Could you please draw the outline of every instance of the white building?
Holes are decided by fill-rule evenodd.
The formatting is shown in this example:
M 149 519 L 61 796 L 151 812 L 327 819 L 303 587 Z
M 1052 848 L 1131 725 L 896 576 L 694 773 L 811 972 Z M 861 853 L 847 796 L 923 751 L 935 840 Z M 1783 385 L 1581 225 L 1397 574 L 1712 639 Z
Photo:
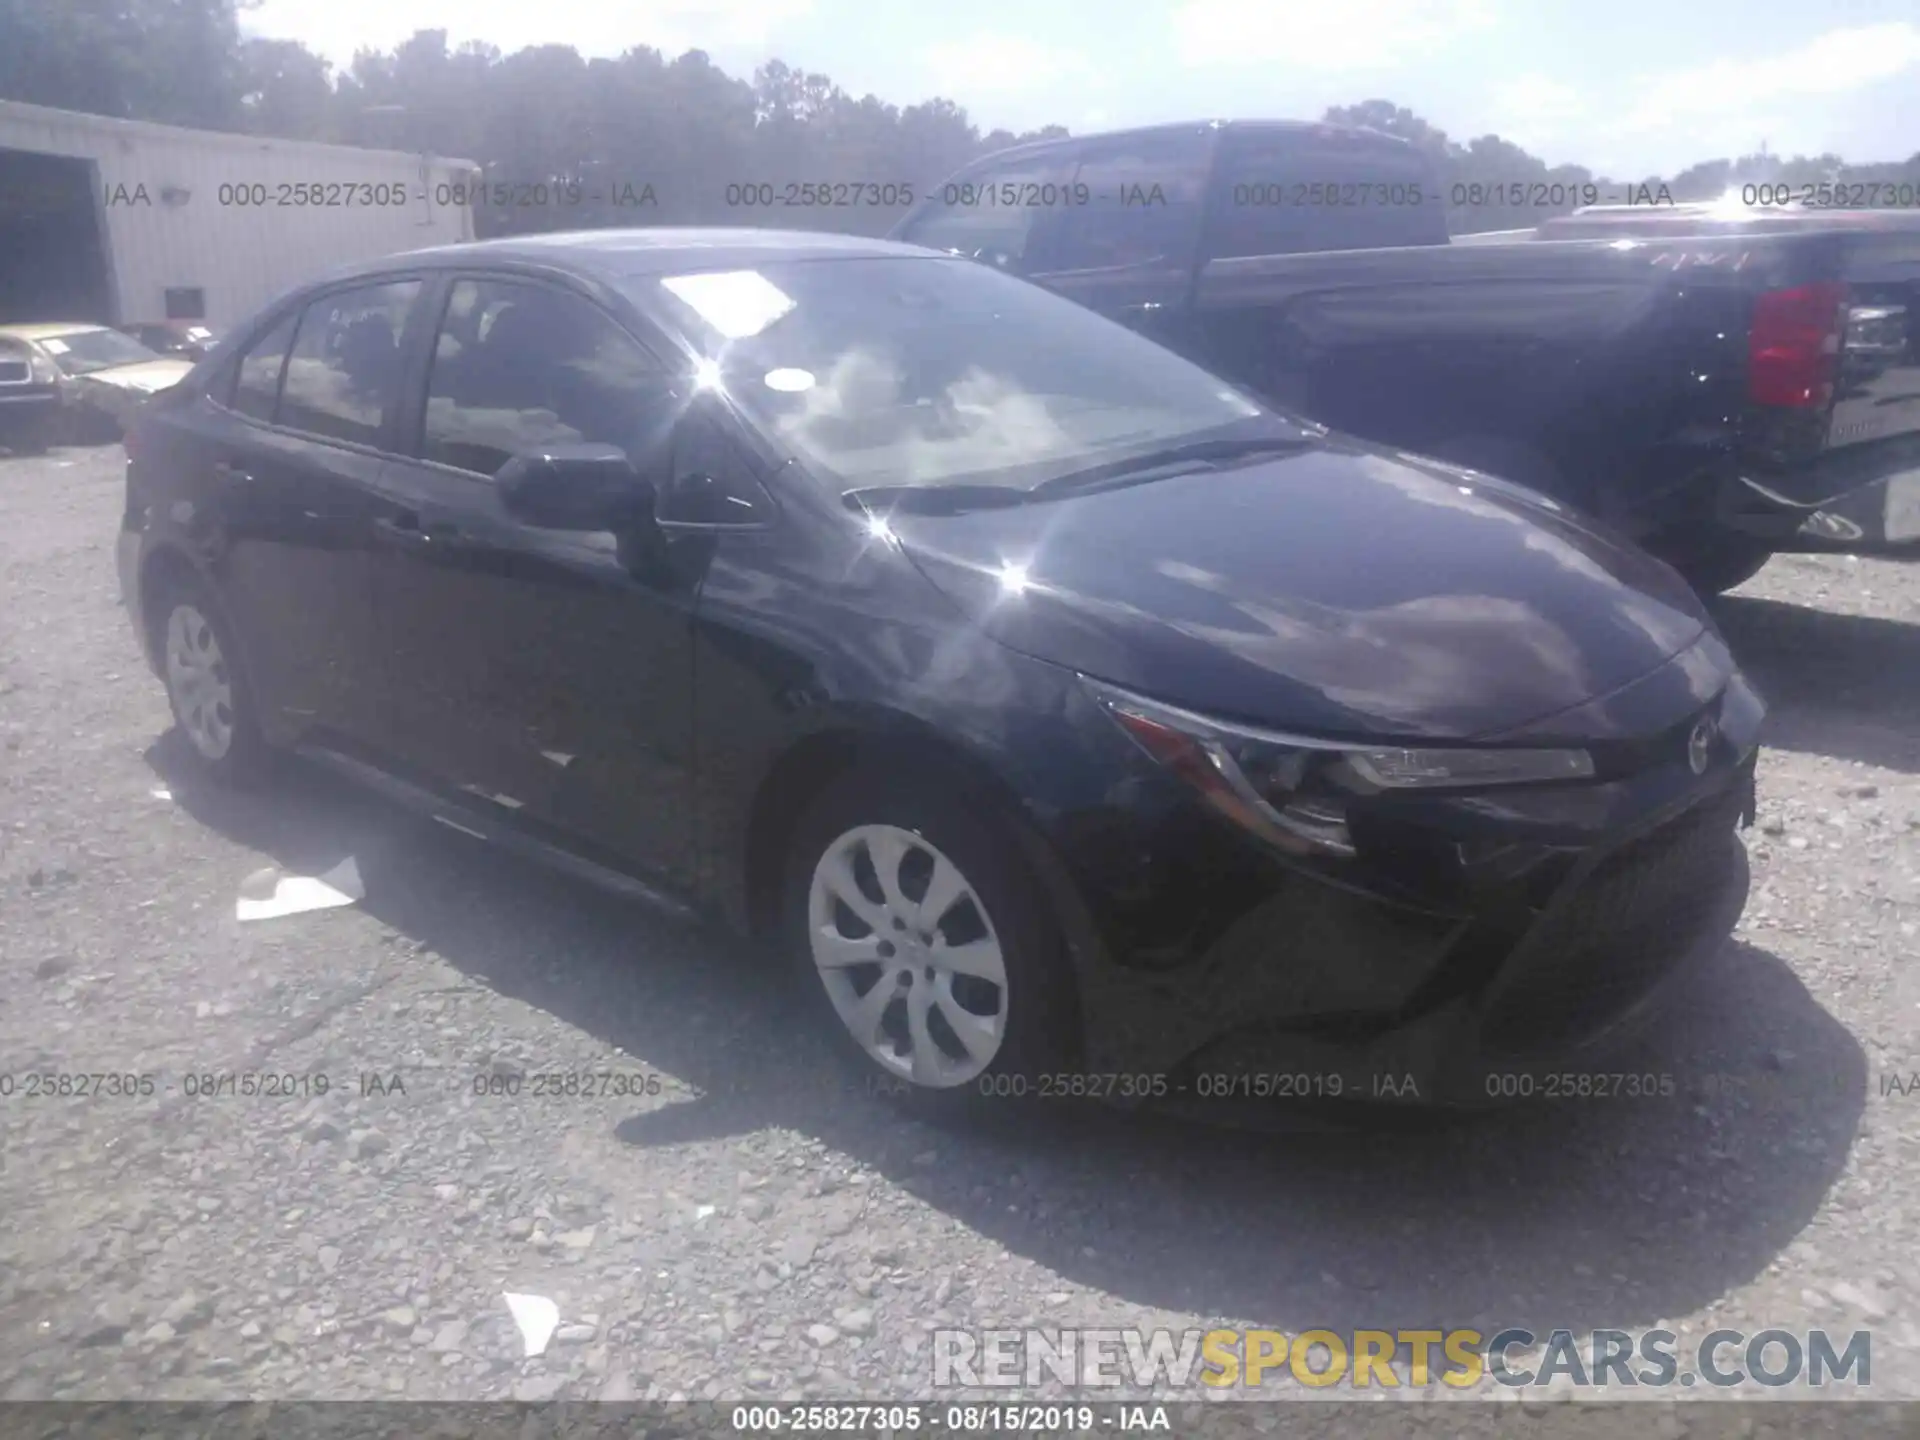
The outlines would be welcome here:
M 462 190 L 480 174 L 473 162 L 419 154 L 280 140 L 120 120 L 13 102 L 0 102 L 0 321 L 83 320 L 126 323 L 173 318 L 203 320 L 217 329 L 231 325 L 290 287 L 335 266 L 391 253 L 473 239 L 473 210 Z

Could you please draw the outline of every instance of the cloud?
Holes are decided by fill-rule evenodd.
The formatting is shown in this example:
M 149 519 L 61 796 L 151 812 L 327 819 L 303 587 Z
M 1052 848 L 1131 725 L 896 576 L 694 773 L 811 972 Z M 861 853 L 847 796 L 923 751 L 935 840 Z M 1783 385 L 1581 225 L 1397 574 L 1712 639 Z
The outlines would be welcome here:
M 1088 79 L 1091 66 L 1082 56 L 1046 46 L 1025 37 L 1001 33 L 979 32 L 958 40 L 927 47 L 920 56 L 933 91 L 944 94 L 1001 95 L 1032 91 L 1056 82 Z
M 1263 64 L 1329 72 L 1388 68 L 1429 55 L 1433 48 L 1493 24 L 1492 0 L 1347 0 L 1339 5 L 1320 0 L 1187 0 L 1173 14 L 1175 49 L 1186 65 Z
M 339 65 L 348 64 L 358 48 L 391 49 L 420 29 L 446 29 L 452 47 L 474 40 L 490 43 L 509 53 L 526 46 L 568 44 L 588 56 L 615 56 L 637 45 L 651 45 L 672 56 L 689 49 L 763 45 L 777 29 L 813 10 L 813 0 L 653 0 L 638 6 L 614 6 L 603 0 L 546 0 L 534 7 L 517 0 L 470 0 L 450 13 L 442 0 L 285 0 L 265 0 L 243 14 L 243 30 L 250 35 L 297 40 Z
M 1493 94 L 1493 103 L 1497 112 L 1517 124 L 1561 121 L 1582 113 L 1584 106 L 1579 92 L 1573 87 L 1540 74 L 1529 74 L 1496 87 Z
M 1627 107 L 1621 126 L 1633 130 L 1655 129 L 1696 117 L 1732 118 L 1751 117 L 1754 101 L 1776 102 L 1784 98 L 1843 95 L 1920 67 L 1920 26 L 1906 21 L 1830 30 L 1795 50 L 1744 60 L 1726 59 L 1650 77 L 1640 83 L 1637 101 Z

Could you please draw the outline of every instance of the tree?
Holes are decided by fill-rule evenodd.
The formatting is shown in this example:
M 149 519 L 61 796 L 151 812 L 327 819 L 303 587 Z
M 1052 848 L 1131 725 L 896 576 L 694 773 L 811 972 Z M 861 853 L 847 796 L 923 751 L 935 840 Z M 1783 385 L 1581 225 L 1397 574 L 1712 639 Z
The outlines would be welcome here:
M 975 156 L 1069 133 L 1060 125 L 1020 134 L 999 128 L 983 135 L 960 106 L 940 97 L 899 106 L 871 94 L 855 98 L 824 75 L 769 59 L 748 80 L 728 75 L 697 49 L 672 58 L 640 45 L 615 58 L 585 59 L 570 47 L 546 44 L 507 54 L 481 42 L 450 49 L 445 30 L 420 30 L 390 51 L 363 50 L 340 72 L 296 42 L 240 37 L 237 14 L 254 0 L 0 0 L 0 96 L 96 113 L 273 136 L 429 152 L 478 161 L 489 184 L 475 217 L 481 234 L 629 224 L 770 224 L 881 233 L 899 216 L 909 192 L 922 195 Z M 1526 227 L 1620 189 L 1577 165 L 1552 164 L 1495 134 L 1460 142 L 1404 106 L 1378 98 L 1327 110 L 1326 122 L 1365 126 L 1403 139 L 1430 158 L 1455 232 Z M 1784 159 L 1763 152 L 1690 165 L 1669 182 L 1676 200 L 1709 200 L 1745 185 L 1853 180 L 1920 184 L 1920 154 L 1901 162 L 1851 166 L 1832 154 Z

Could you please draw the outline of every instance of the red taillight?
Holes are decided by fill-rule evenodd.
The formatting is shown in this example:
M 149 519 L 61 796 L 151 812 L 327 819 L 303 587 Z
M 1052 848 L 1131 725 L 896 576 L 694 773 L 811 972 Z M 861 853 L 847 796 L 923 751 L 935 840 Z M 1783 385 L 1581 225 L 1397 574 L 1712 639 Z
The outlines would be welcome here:
M 1847 289 L 1838 282 L 1818 282 L 1811 285 L 1763 292 L 1756 302 L 1749 339 L 1749 383 L 1751 399 L 1759 405 L 1795 408 L 1823 408 L 1832 398 L 1833 382 L 1846 325 Z

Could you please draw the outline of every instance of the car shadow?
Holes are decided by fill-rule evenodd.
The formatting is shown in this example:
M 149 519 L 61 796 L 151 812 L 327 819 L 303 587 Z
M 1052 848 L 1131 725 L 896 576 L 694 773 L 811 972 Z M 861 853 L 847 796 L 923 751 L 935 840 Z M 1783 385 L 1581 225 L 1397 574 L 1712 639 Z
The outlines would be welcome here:
M 1737 943 L 1687 977 L 1629 1068 L 1673 1081 L 1666 1097 L 1545 1103 L 1469 1123 L 1256 1134 L 1086 1106 L 1039 1111 L 1011 1106 L 985 1124 L 932 1126 L 906 1117 L 847 1078 L 819 1031 L 796 1020 L 797 994 L 754 945 L 656 913 L 514 859 L 298 765 L 266 791 L 235 793 L 195 784 L 176 731 L 148 751 L 148 760 L 189 815 L 230 839 L 306 874 L 354 853 L 367 889 L 361 908 L 484 986 L 534 1006 L 692 1088 L 696 1097 L 641 1111 L 617 1124 L 616 1138 L 648 1151 L 783 1127 L 815 1138 L 1005 1248 L 1076 1282 L 1138 1304 L 1289 1329 L 1440 1326 L 1630 1327 L 1693 1311 L 1758 1275 L 1805 1227 L 1842 1170 L 1870 1085 L 1863 1051 L 1773 954 Z
M 1920 736 L 1911 723 L 1920 712 L 1920 624 L 1825 611 L 1762 598 L 1734 595 L 1716 600 L 1715 616 L 1738 660 L 1770 705 L 1763 743 L 1778 748 L 1822 755 L 1920 774 Z

